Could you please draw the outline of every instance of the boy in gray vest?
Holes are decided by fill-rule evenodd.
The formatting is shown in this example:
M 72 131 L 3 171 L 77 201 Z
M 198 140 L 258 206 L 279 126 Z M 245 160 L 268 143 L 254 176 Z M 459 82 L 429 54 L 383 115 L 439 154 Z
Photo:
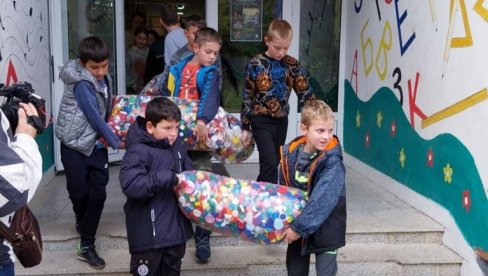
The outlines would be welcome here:
M 65 170 L 68 194 L 73 206 L 76 219 L 76 229 L 81 238 L 77 255 L 78 259 L 88 263 L 92 268 L 101 269 L 105 267 L 105 262 L 97 253 L 95 249 L 95 237 L 106 197 L 106 186 L 109 180 L 108 159 L 108 153 L 106 148 L 100 140 L 101 137 L 114 149 L 123 148 L 123 144 L 107 125 L 107 120 L 111 110 L 112 88 L 112 80 L 108 74 L 109 54 L 107 45 L 97 37 L 89 37 L 82 40 L 79 44 L 79 60 L 69 60 L 61 69 L 60 78 L 65 83 L 65 90 L 61 102 L 55 130 L 56 136 L 61 140 L 61 159 Z

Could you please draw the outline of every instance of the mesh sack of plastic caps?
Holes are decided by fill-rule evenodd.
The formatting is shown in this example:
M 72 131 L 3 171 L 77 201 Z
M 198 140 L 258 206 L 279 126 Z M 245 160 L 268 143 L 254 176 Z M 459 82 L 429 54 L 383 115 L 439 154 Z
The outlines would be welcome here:
M 182 115 L 182 119 L 180 123 L 180 136 L 189 143 L 189 148 L 195 150 L 210 151 L 215 158 L 220 161 L 226 163 L 237 163 L 247 160 L 254 150 L 254 142 L 246 148 L 241 141 L 241 125 L 240 121 L 220 107 L 216 115 L 212 121 L 207 124 L 209 135 L 206 144 L 197 143 L 196 137 L 193 134 L 193 130 L 196 125 L 196 115 L 199 104 L 199 100 L 192 100 L 169 97 L 167 97 L 177 104 L 181 111 Z M 140 95 L 120 95 L 115 98 L 111 114 L 108 121 L 108 124 L 117 136 L 124 141 L 130 125 L 135 122 L 136 116 L 144 116 L 147 103 L 156 96 Z
M 244 180 L 240 180 L 203 171 L 187 171 L 178 175 L 180 182 L 175 186 L 175 190 L 180 208 L 187 218 L 203 227 L 226 236 L 240 236 L 243 240 L 261 244 L 272 244 L 283 240 L 283 231 L 300 213 L 304 206 L 307 198 L 305 192 L 299 189 L 270 183 Z

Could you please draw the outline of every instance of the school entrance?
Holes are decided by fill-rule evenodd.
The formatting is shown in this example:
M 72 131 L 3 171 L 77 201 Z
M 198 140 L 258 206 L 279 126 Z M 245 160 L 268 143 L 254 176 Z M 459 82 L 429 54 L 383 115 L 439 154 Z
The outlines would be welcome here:
M 318 97 L 325 100 L 338 115 L 338 88 L 340 25 L 341 1 L 305 0 L 187 0 L 182 2 L 154 0 L 59 0 L 51 2 L 53 57 L 55 73 L 52 96 L 53 106 L 53 114 L 57 114 L 64 86 L 58 77 L 60 66 L 69 59 L 76 58 L 78 43 L 82 38 L 92 35 L 101 37 L 110 47 L 110 60 L 109 71 L 113 77 L 116 94 L 126 94 L 126 51 L 133 41 L 129 39 L 137 25 L 142 25 L 159 36 L 165 36 L 165 30 L 161 27 L 159 12 L 161 5 L 176 9 L 180 18 L 196 14 L 205 18 L 208 26 L 218 30 L 223 40 L 223 44 L 220 52 L 224 74 L 223 97 L 223 107 L 239 118 L 244 67 L 255 54 L 265 50 L 263 39 L 269 24 L 274 18 L 283 18 L 290 22 L 294 30 L 294 38 L 288 54 L 298 58 L 305 69 L 313 89 Z M 288 141 L 298 134 L 299 115 L 296 97 L 292 94 L 288 133 Z M 59 141 L 55 139 L 54 146 L 56 171 L 62 170 L 59 151 Z M 112 161 L 120 160 L 124 152 L 117 150 L 110 152 Z M 257 162 L 256 151 L 248 162 Z M 341 133 L 337 128 L 341 126 L 340 118 L 337 119 L 336 132 Z

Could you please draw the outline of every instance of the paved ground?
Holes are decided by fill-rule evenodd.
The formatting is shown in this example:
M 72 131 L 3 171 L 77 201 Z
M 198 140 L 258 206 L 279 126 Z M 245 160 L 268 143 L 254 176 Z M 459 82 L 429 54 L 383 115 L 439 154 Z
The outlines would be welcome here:
M 397 232 L 414 232 L 421 229 L 431 231 L 442 231 L 442 227 L 431 219 L 411 207 L 404 202 L 381 188 L 371 180 L 346 165 L 347 171 L 346 180 L 348 207 L 348 234 L 352 243 L 357 242 L 354 237 L 354 233 L 362 233 L 359 239 L 378 239 L 374 237 L 368 237 L 368 233 L 396 231 Z M 17 271 L 20 275 L 36 275 L 33 270 L 53 271 L 57 268 L 72 266 L 59 258 L 74 260 L 73 265 L 81 265 L 75 259 L 75 249 L 78 239 L 74 225 L 74 217 L 65 186 L 65 175 L 61 173 L 56 175 L 52 181 L 40 187 L 35 197 L 29 205 L 38 218 L 44 239 L 49 241 L 49 245 L 44 248 L 46 260 L 39 269 L 26 270 L 19 267 Z M 115 165 L 110 167 L 111 179 L 107 189 L 108 195 L 98 231 L 97 245 L 107 262 L 114 264 L 121 261 L 123 267 L 128 265 L 128 254 L 125 237 L 126 237 L 125 220 L 123 209 L 125 198 L 120 189 L 118 178 L 119 166 Z M 222 174 L 227 173 L 235 178 L 244 179 L 255 179 L 258 173 L 258 164 L 244 164 L 223 166 L 219 164 L 215 168 Z M 192 261 L 185 263 L 185 267 L 199 266 Z M 221 250 L 215 249 L 213 258 L 217 258 Z M 351 247 L 352 253 L 348 253 L 349 257 L 354 257 L 355 247 Z M 111 249 L 115 250 L 113 254 L 106 253 Z M 346 247 L 344 252 L 348 252 Z M 277 254 L 283 258 L 282 254 Z
M 381 230 L 381 227 L 404 229 L 411 228 L 412 224 L 422 226 L 422 221 L 431 224 L 431 220 L 396 197 L 385 191 L 370 180 L 362 176 L 348 166 L 346 179 L 348 210 L 348 232 L 355 232 L 355 228 L 361 228 L 363 232 L 365 227 Z M 66 190 L 64 174 L 60 173 L 49 183 L 41 187 L 37 192 L 35 197 L 29 205 L 38 218 L 44 236 L 63 236 L 70 235 L 77 236 L 74 230 L 74 217 L 71 204 Z M 110 182 L 107 188 L 107 197 L 99 228 L 99 234 L 116 235 L 125 236 L 125 230 L 123 206 L 125 198 L 120 189 L 118 178 L 119 166 L 110 167 Z M 226 170 L 232 177 L 243 179 L 255 179 L 258 173 L 258 164 L 242 164 L 240 165 L 227 165 Z M 215 167 L 220 172 L 225 173 L 222 165 Z

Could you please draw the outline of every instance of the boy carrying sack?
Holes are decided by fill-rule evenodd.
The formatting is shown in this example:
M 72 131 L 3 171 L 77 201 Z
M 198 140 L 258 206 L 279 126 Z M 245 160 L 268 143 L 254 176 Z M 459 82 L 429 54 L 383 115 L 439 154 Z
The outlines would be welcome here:
M 305 105 L 302 110 L 300 130 L 303 135 L 282 147 L 279 171 L 279 180 L 281 185 L 292 186 L 307 191 L 309 195 L 309 199 L 301 213 L 283 233 L 284 239 L 288 244 L 286 263 L 288 275 L 309 275 L 310 254 L 315 253 L 317 275 L 337 275 L 337 249 L 345 245 L 346 223 L 346 202 L 345 169 L 343 162 L 342 149 L 337 137 L 333 135 L 334 117 L 331 108 L 322 101 L 316 100 Z

